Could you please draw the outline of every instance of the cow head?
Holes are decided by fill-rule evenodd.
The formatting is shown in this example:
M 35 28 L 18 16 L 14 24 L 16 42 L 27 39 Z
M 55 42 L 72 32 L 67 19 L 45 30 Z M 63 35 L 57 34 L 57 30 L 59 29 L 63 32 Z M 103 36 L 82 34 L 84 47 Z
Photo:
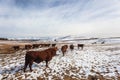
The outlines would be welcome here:
M 56 47 L 53 48 L 57 51 L 59 49 Z

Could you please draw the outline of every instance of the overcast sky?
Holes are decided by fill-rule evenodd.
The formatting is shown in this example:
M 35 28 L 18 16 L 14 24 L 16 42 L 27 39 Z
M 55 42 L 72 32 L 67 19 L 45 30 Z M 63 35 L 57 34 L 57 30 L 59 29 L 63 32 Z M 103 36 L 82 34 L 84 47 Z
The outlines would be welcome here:
M 36 37 L 55 36 L 73 35 L 92 36 L 119 36 L 120 38 L 120 0 L 0 0 L 0 37 L 13 37 L 17 38 L 22 37 Z

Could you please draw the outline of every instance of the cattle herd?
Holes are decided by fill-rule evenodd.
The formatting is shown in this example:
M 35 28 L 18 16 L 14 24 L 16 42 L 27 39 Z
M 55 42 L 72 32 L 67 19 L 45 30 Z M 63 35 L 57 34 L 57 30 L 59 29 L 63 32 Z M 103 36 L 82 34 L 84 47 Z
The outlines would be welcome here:
M 55 44 L 27 44 L 23 47 L 25 48 L 21 48 L 23 49 L 28 49 L 26 50 L 31 49 L 42 47 L 51 47 L 49 46 L 55 47 L 57 45 Z M 20 46 L 18 45 L 16 45 L 11 47 L 15 50 L 20 50 L 21 49 Z
M 40 51 L 31 51 L 31 50 L 26 52 L 25 59 L 24 72 L 25 72 L 28 65 L 29 65 L 30 71 L 32 71 L 32 66 L 33 62 L 39 63 L 43 61 L 47 62 L 46 63 L 46 67 L 48 67 L 48 63 L 52 58 L 53 57 L 56 55 L 56 51 L 59 49 L 56 47 L 56 44 L 52 44 L 50 47 L 50 44 L 34 44 L 32 45 L 25 45 L 25 49 L 28 49 L 42 47 L 48 47 L 50 48 Z M 63 55 L 64 57 L 65 55 L 65 54 L 68 48 L 68 45 L 64 45 L 62 46 L 61 47 L 61 51 Z M 83 49 L 84 45 L 85 44 L 78 44 L 77 46 L 79 50 L 79 47 L 81 47 L 81 51 Z M 74 45 L 72 43 L 70 46 L 69 44 L 69 49 L 72 50 L 74 49 Z

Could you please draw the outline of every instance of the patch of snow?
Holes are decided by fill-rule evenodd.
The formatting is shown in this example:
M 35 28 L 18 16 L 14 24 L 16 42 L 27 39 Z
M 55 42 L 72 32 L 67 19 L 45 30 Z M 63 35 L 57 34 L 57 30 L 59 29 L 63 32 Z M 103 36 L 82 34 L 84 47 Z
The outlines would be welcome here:
M 114 48 L 113 49 L 117 47 L 117 48 L 120 47 L 120 45 L 113 45 L 115 46 L 109 45 L 111 46 L 84 46 L 86 47 L 82 50 L 78 50 L 76 47 L 72 52 L 69 48 L 64 57 L 61 52 L 62 51 L 57 51 L 57 56 L 53 57 L 51 61 L 50 61 L 47 69 L 45 66 L 45 61 L 41 62 L 40 64 L 34 63 L 32 67 L 33 68 L 33 72 L 30 72 L 28 67 L 27 69 L 27 72 L 24 73 L 22 70 L 23 70 L 24 62 L 25 51 L 21 52 L 17 52 L 15 57 L 9 57 L 7 56 L 1 60 L 0 60 L 0 78 L 1 80 L 3 76 L 4 77 L 8 76 L 7 79 L 9 78 L 10 79 L 14 78 L 17 79 L 21 77 L 21 79 L 36 79 L 40 77 L 40 78 L 44 78 L 50 80 L 52 80 L 56 78 L 56 77 L 63 80 L 65 75 L 70 76 L 74 78 L 74 77 L 79 79 L 83 77 L 81 76 L 87 77 L 90 75 L 95 75 L 98 73 L 105 76 L 116 76 L 117 71 L 120 75 L 120 53 L 119 55 L 120 50 L 114 50 L 116 51 L 107 50 L 112 48 Z M 34 49 L 37 50 L 43 50 L 40 48 L 38 49 Z M 21 75 L 16 76 L 17 74 L 18 73 Z M 1 62 L 3 59 L 4 61 L 5 62 Z M 21 54 L 23 55 L 20 55 Z

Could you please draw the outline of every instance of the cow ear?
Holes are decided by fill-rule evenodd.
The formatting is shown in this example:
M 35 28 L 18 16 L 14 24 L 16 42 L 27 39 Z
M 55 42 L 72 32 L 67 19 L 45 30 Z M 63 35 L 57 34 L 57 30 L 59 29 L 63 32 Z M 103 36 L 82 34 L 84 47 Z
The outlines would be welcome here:
M 55 50 L 58 50 L 57 46 L 56 48 L 55 46 Z

